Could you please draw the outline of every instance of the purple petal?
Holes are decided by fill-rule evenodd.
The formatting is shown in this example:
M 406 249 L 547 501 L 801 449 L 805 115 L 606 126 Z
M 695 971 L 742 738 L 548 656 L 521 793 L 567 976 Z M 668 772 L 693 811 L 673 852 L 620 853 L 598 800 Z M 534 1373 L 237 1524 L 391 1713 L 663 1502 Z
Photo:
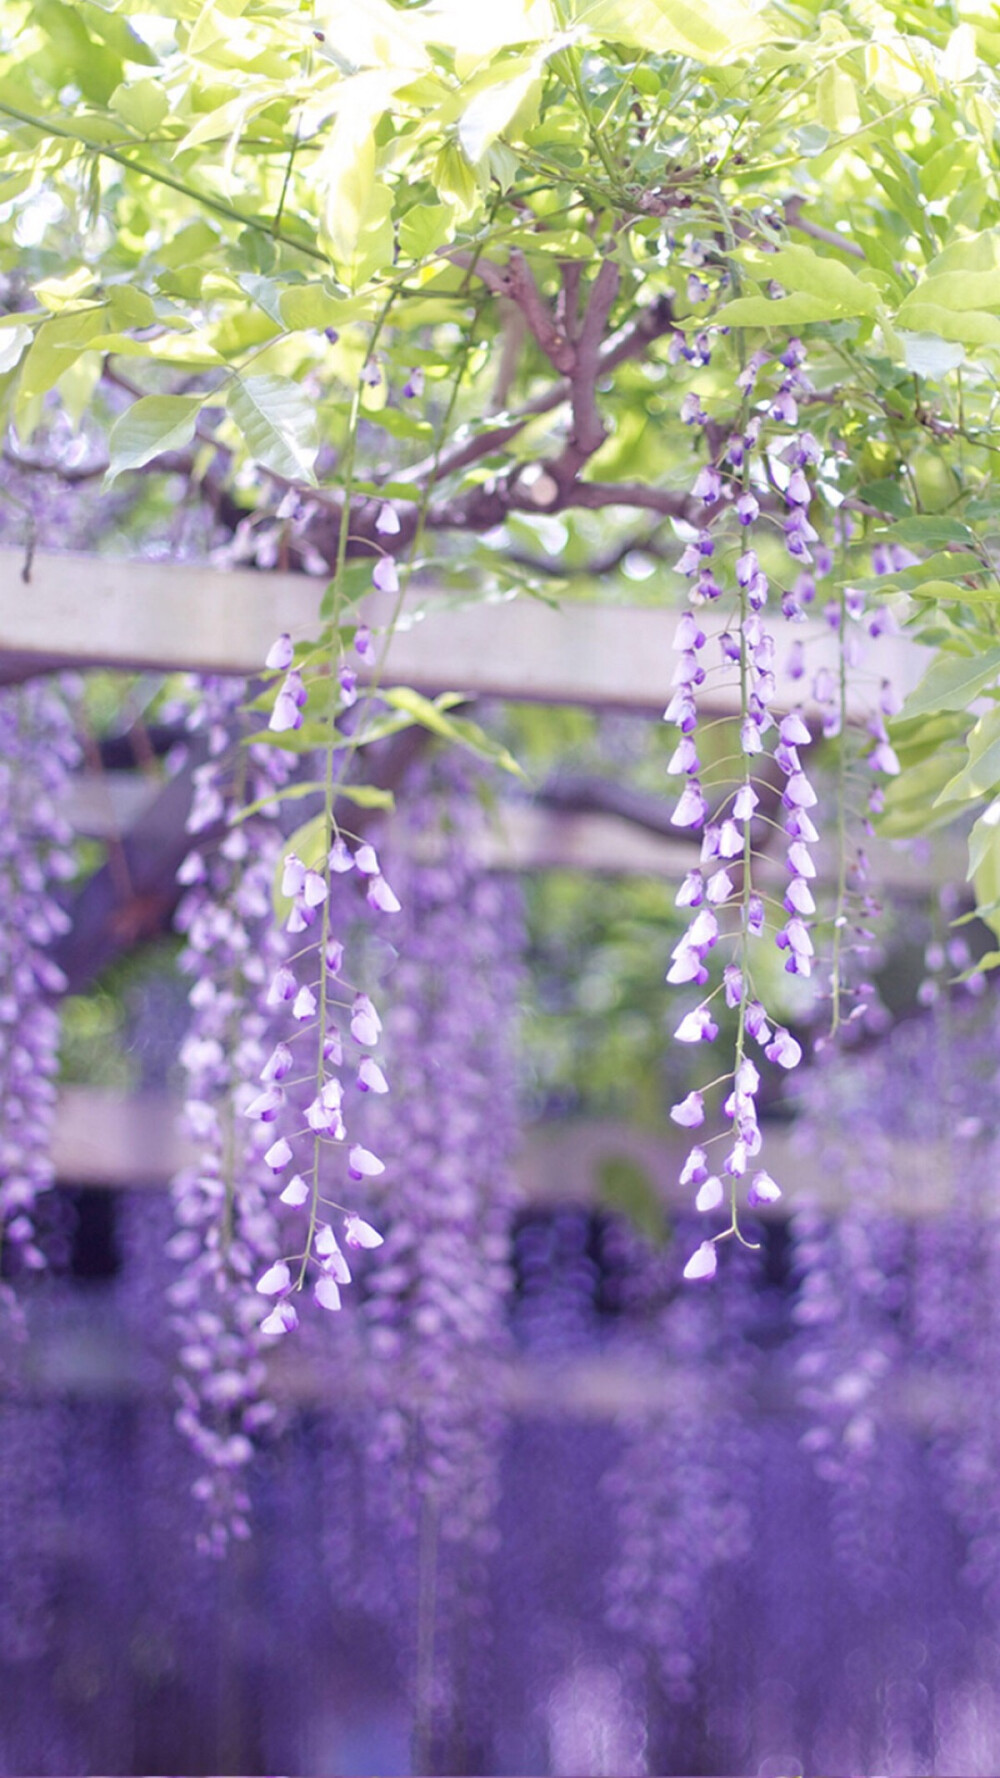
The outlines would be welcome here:
M 690 1258 L 684 1268 L 683 1275 L 688 1280 L 701 1279 L 708 1280 L 715 1276 L 717 1269 L 717 1256 L 715 1242 L 703 1242 Z

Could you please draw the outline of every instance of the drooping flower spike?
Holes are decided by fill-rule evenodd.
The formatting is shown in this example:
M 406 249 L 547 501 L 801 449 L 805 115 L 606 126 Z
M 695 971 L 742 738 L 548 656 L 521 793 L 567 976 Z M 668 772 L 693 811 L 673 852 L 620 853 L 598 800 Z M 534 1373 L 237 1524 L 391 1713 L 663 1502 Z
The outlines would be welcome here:
M 690 495 L 702 508 L 676 567 L 689 581 L 689 605 L 676 626 L 674 646 L 678 656 L 665 718 L 680 730 L 667 772 L 684 779 L 671 818 L 678 831 L 701 835 L 700 867 L 686 873 L 676 904 L 694 911 L 688 928 L 674 948 L 666 980 L 673 986 L 699 989 L 705 998 L 685 1012 L 674 1030 L 675 1041 L 689 1045 L 715 1042 L 719 1027 L 711 1009 L 715 956 L 726 953 L 721 984 L 727 1008 L 737 1014 L 736 1054 L 721 1112 L 733 1129 L 717 1174 L 693 1150 L 681 1178 L 696 1188 L 696 1207 L 702 1215 L 728 1206 L 729 1224 L 697 1248 L 685 1267 L 686 1278 L 708 1280 L 716 1274 L 718 1240 L 741 1235 L 738 1211 L 740 1196 L 752 1209 L 773 1202 L 780 1191 L 764 1168 L 749 1169 L 762 1144 L 756 1103 L 761 1079 L 745 1048 L 752 1040 L 785 1067 L 802 1053 L 788 1032 L 773 1035 L 753 990 L 753 945 L 766 934 L 764 901 L 753 885 L 751 826 L 759 810 L 761 760 L 768 753 L 783 776 L 790 878 L 784 899 L 787 918 L 775 937 L 790 972 L 809 976 L 815 949 L 808 922 L 817 909 L 809 879 L 816 874 L 808 848 L 816 834 L 808 813 L 817 801 L 800 754 L 813 737 L 799 712 L 775 713 L 777 646 L 770 613 L 771 591 L 756 539 L 767 481 L 761 455 L 781 450 L 786 460 L 782 530 L 786 548 L 796 563 L 813 561 L 809 547 L 819 539 L 808 517 L 814 500 L 809 471 L 821 454 L 810 434 L 798 431 L 799 399 L 810 392 L 800 343 L 792 341 L 775 362 L 765 349 L 755 354 L 738 381 L 746 399 L 756 398 L 766 370 L 773 390 L 730 437 L 718 462 L 708 462 L 695 476 Z M 734 570 L 734 615 L 719 637 L 722 663 L 738 665 L 741 693 L 739 739 L 743 775 L 713 813 L 703 779 L 697 736 L 699 692 L 706 680 L 706 636 L 698 608 L 723 597 L 720 543 L 734 528 L 739 544 Z M 683 1127 L 700 1127 L 709 1120 L 704 1096 L 695 1090 L 671 1109 L 671 1119 Z M 684 395 L 682 419 L 712 437 L 705 401 L 695 389 Z M 802 606 L 795 597 L 781 600 L 783 617 L 797 621 Z M 779 429 L 796 428 L 790 441 Z

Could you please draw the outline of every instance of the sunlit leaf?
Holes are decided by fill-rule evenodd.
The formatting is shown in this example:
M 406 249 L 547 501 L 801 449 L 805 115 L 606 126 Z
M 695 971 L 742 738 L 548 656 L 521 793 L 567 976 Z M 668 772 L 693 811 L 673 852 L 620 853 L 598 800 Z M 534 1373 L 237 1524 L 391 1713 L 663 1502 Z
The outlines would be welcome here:
M 995 681 L 1000 671 L 1000 647 L 994 647 L 971 656 L 941 654 L 935 658 L 921 682 L 906 700 L 901 715 L 903 720 L 911 720 L 918 716 L 965 708 L 983 689 Z
M 439 701 L 433 702 L 410 688 L 397 687 L 381 690 L 379 695 L 390 707 L 444 739 L 468 748 L 484 759 L 519 777 L 524 778 L 523 770 L 506 747 L 497 742 L 473 722 L 446 714 Z
M 314 482 L 314 467 L 318 446 L 314 409 L 301 385 L 289 379 L 266 374 L 234 379 L 227 398 L 227 409 L 243 435 L 251 460 L 287 479 Z
M 763 16 L 735 0 L 711 0 L 703 7 L 687 4 L 685 0 L 576 0 L 571 16 L 592 33 L 649 52 L 667 52 L 687 56 L 698 62 L 709 64 L 731 62 L 770 39 L 771 29 Z

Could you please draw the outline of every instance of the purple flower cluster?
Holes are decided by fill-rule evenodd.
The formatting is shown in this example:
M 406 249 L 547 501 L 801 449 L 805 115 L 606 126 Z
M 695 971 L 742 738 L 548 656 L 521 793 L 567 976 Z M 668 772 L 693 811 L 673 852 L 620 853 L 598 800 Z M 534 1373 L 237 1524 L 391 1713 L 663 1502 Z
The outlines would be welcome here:
M 647 1656 L 654 1681 L 674 1703 L 693 1697 L 695 1674 L 705 1655 L 712 1617 L 712 1600 L 722 1572 L 745 1556 L 751 1547 L 753 1478 L 760 1458 L 759 1442 L 742 1409 L 751 1363 L 745 1336 L 753 1313 L 751 1282 L 744 1274 L 720 1297 L 674 1292 L 669 1263 L 632 1237 L 629 1295 L 642 1298 L 649 1322 L 645 1337 L 623 1336 L 633 1348 L 628 1359 L 630 1377 L 642 1379 L 648 1406 L 632 1412 L 623 1423 L 621 1451 L 605 1483 L 618 1521 L 619 1554 L 606 1579 L 607 1622 Z M 705 1387 L 705 1366 L 711 1367 L 712 1387 Z
M 381 1245 L 380 1234 L 355 1211 L 346 1209 L 331 1195 L 325 1169 L 331 1156 L 345 1157 L 347 1177 L 355 1184 L 379 1178 L 386 1169 L 381 1157 L 350 1134 L 351 1106 L 358 1110 L 365 1097 L 386 1095 L 389 1082 L 375 1054 L 383 1025 L 371 997 L 344 974 L 345 944 L 332 930 L 330 885 L 351 875 L 364 884 L 367 906 L 378 915 L 398 915 L 402 906 L 382 872 L 374 846 L 363 840 L 352 845 L 333 823 L 316 843 L 315 823 L 308 825 L 310 853 L 306 860 L 290 849 L 281 861 L 280 891 L 287 907 L 283 932 L 303 940 L 296 952 L 275 964 L 264 987 L 264 1002 L 279 1038 L 258 1073 L 242 1113 L 260 1132 L 264 1163 L 275 1180 L 282 1177 L 281 1203 L 307 1212 L 307 1224 L 301 1249 L 275 1260 L 256 1280 L 256 1291 L 274 1304 L 262 1324 L 263 1333 L 280 1336 L 298 1325 L 292 1296 L 312 1274 L 314 1300 L 329 1313 L 341 1309 L 341 1287 L 351 1282 L 350 1266 L 342 1246 L 363 1250 Z M 283 672 L 292 662 L 290 638 L 282 635 L 267 659 Z M 343 1216 L 339 1240 L 328 1213 L 333 1209 Z M 353 1082 L 346 1084 L 344 1069 L 353 1069 Z
M 221 1556 L 230 1536 L 247 1537 L 249 1504 L 243 1478 L 257 1436 L 275 1417 L 267 1389 L 261 1301 L 252 1288 L 254 1274 L 279 1256 L 280 1236 L 262 1126 L 244 1118 L 250 1091 L 245 1084 L 267 1061 L 275 1018 L 266 998 L 268 971 L 280 965 L 288 943 L 271 925 L 271 887 L 281 848 L 276 803 L 239 823 L 240 807 L 269 796 L 287 776 L 287 759 L 276 749 L 253 745 L 243 759 L 233 758 L 238 712 L 245 690 L 237 681 L 201 680 L 187 726 L 209 757 L 195 769 L 195 789 L 187 825 L 193 844 L 178 874 L 186 890 L 175 920 L 186 941 L 179 966 L 194 979 L 189 996 L 192 1017 L 178 1058 L 187 1080 L 183 1123 L 196 1149 L 196 1160 L 175 1178 L 172 1188 L 175 1228 L 167 1251 L 183 1269 L 168 1291 L 180 1362 L 178 1426 L 204 1468 L 194 1489 L 205 1510 L 204 1549 Z
M 281 676 L 268 723 L 269 730 L 279 735 L 302 729 L 309 693 L 310 668 L 308 654 L 296 665 L 296 651 L 289 633 L 281 633 L 264 659 L 268 673 Z M 337 671 L 340 705 L 343 710 L 353 707 L 358 699 L 359 665 L 370 670 L 376 666 L 377 656 L 373 632 L 364 621 L 357 623 L 353 637 L 353 657 L 341 654 Z M 400 580 L 396 559 L 389 549 L 380 547 L 372 571 L 372 587 L 377 593 L 398 595 Z M 394 506 L 388 502 L 381 505 L 375 521 L 375 530 L 380 538 L 391 538 L 401 534 L 401 522 Z M 416 394 L 415 389 L 404 392 Z
M 861 1518 L 874 1512 L 901 1419 L 914 1417 L 919 1434 L 930 1443 L 941 1491 L 967 1541 L 967 1573 L 997 1601 L 1000 1597 L 1000 1518 L 996 1504 L 995 1475 L 1000 1452 L 994 1416 L 979 1409 L 990 1396 L 1000 1349 L 996 1311 L 1000 1247 L 992 1181 L 998 1128 L 997 1018 L 987 1000 L 936 1001 L 925 1015 L 905 1021 L 866 1053 L 863 1071 L 855 1054 L 831 1052 L 798 1083 L 802 1151 L 826 1181 L 839 1180 L 845 1199 L 835 1216 L 803 1201 L 794 1218 L 795 1265 L 799 1275 L 793 1360 L 798 1398 L 808 1417 L 802 1443 L 830 1491 L 830 1515 L 838 1550 L 859 1590 L 869 1586 L 878 1565 L 889 1592 L 899 1578 L 884 1571 L 892 1556 L 884 1535 L 861 1537 Z M 935 1206 L 907 1203 L 932 1182 Z
M 676 566 L 691 583 L 689 599 L 695 610 L 723 596 L 713 563 L 719 538 L 734 516 L 740 542 L 734 570 L 739 619 L 720 634 L 722 662 L 738 665 L 741 691 L 740 751 L 744 768 L 736 786 L 712 810 L 702 783 L 697 743 L 697 689 L 704 683 L 706 635 L 693 610 L 682 614 L 674 640 L 679 656 L 665 717 L 680 733 L 667 770 L 686 779 L 671 819 L 676 827 L 702 835 L 699 865 L 687 874 L 677 896 L 677 905 L 694 910 L 693 920 L 674 950 L 667 983 L 709 987 L 711 954 L 724 936 L 732 943 L 720 983 L 682 1018 L 673 1036 L 679 1043 L 712 1043 L 719 1034 L 711 1003 L 719 992 L 738 1016 L 737 1052 L 723 1111 L 734 1127 L 732 1145 L 718 1171 L 712 1171 L 705 1147 L 691 1150 L 681 1180 L 697 1188 L 696 1208 L 710 1213 L 729 1201 L 729 1225 L 700 1245 L 684 1267 L 687 1278 L 714 1276 L 718 1239 L 740 1235 L 736 1192 L 749 1173 L 745 1200 L 752 1206 L 774 1202 L 781 1192 L 766 1170 L 750 1167 L 762 1146 L 756 1106 L 760 1075 L 745 1049 L 751 1039 L 773 1063 L 791 1069 L 801 1058 L 799 1045 L 786 1029 L 773 1030 L 753 986 L 753 944 L 766 933 L 765 903 L 752 881 L 754 846 L 751 826 L 761 801 L 760 757 L 768 750 L 785 781 L 781 799 L 789 844 L 783 921 L 774 937 L 790 974 L 810 976 L 814 949 L 808 922 L 817 909 L 809 880 L 817 874 L 808 847 L 819 837 L 808 811 L 818 802 L 798 751 L 812 739 L 801 713 L 776 716 L 776 642 L 768 617 L 770 587 L 754 542 L 765 494 L 779 462 L 784 470 L 782 537 L 795 570 L 814 560 L 809 546 L 819 540 L 808 516 L 814 494 L 807 471 L 821 459 L 820 447 L 810 433 L 798 429 L 798 395 L 812 389 L 803 371 L 801 342 L 791 341 L 777 361 L 774 393 L 748 412 L 768 354 L 757 352 L 737 379 L 744 396 L 743 416 L 718 458 L 698 471 L 691 497 L 702 505 L 702 515 Z M 680 1126 L 694 1129 L 706 1121 L 703 1094 L 693 1091 L 670 1112 Z M 713 437 L 701 399 L 685 396 L 683 419 Z M 792 621 L 800 615 L 799 602 L 786 594 L 782 609 Z
M 373 1104 L 371 1121 L 379 1125 L 379 1149 L 391 1163 L 394 1183 L 383 1199 L 388 1224 L 382 1265 L 372 1274 L 363 1313 L 368 1332 L 374 1452 L 380 1462 L 391 1458 L 436 1519 L 443 1540 L 484 1547 L 491 1539 L 501 1418 L 498 1410 L 510 1279 L 510 1225 L 516 1198 L 511 1169 L 517 1129 L 514 1035 L 521 964 L 520 900 L 513 882 L 478 869 L 465 843 L 470 823 L 447 818 L 457 795 L 469 809 L 475 806 L 467 772 L 444 760 L 408 800 L 403 829 L 411 841 L 395 869 L 405 887 L 400 946 L 386 1018 L 386 1045 L 397 1095 L 391 1121 Z M 416 862 L 414 841 L 441 836 L 441 854 L 431 862 Z
M 72 684 L 38 680 L 0 692 L 0 874 L 4 912 L 0 933 L 0 1237 L 15 1269 L 38 1270 L 46 1263 L 35 1237 L 35 1207 L 39 1194 L 51 1187 L 54 1177 L 50 1151 L 58 1067 L 59 1021 L 54 1001 L 66 986 L 65 977 L 48 952 L 54 940 L 68 930 L 69 920 L 55 897 L 56 887 L 74 874 L 76 865 L 68 848 L 72 833 L 63 810 L 71 771 L 80 759 L 70 707 L 77 690 Z

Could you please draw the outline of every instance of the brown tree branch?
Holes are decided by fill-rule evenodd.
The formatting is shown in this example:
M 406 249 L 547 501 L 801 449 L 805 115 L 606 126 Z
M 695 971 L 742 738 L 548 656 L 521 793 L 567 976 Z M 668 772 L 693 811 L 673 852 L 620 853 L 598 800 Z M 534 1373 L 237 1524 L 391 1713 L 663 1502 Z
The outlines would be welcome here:
M 556 301 L 556 314 L 557 322 L 569 338 L 575 343 L 579 335 L 580 324 L 579 299 L 583 265 L 578 261 L 565 261 L 560 266 L 562 285 Z
M 572 385 L 567 377 L 559 381 L 486 431 L 478 432 L 435 459 L 429 457 L 395 476 L 397 480 L 423 482 L 434 472 L 436 480 L 441 481 L 500 449 L 533 419 L 554 410 L 571 397 Z M 601 380 L 621 364 L 641 355 L 658 339 L 668 333 L 682 331 L 676 326 L 671 299 L 662 294 L 639 313 L 637 318 L 612 335 L 598 362 L 597 381 Z
M 495 296 L 508 298 L 517 305 L 541 350 L 559 372 L 569 375 L 573 367 L 574 351 L 572 343 L 558 325 L 536 282 L 525 256 L 518 249 L 512 249 L 507 266 L 498 266 L 493 262 L 464 251 L 448 251 L 445 256 L 454 263 L 473 272 Z
M 593 283 L 574 351 L 574 361 L 570 379 L 573 431 L 559 458 L 549 466 L 560 488 L 567 488 L 574 482 L 586 461 L 599 449 L 605 438 L 606 430 L 597 402 L 596 386 L 600 370 L 600 351 L 611 309 L 620 286 L 620 271 L 616 261 L 608 259 L 604 261 Z
M 805 200 L 802 196 L 795 195 L 783 201 L 782 208 L 786 227 L 825 243 L 854 258 L 864 261 L 865 255 L 863 248 L 834 231 L 825 228 L 802 216 L 802 210 Z
M 495 382 L 490 402 L 490 411 L 495 414 L 505 411 L 510 393 L 516 379 L 527 329 L 523 313 L 513 303 L 505 302 L 501 305 L 503 316 L 500 339 L 500 353 Z
M 509 550 L 504 552 L 504 560 L 535 574 L 561 579 L 601 578 L 614 572 L 630 554 L 642 554 L 661 560 L 676 554 L 676 542 L 672 537 L 668 546 L 658 541 L 655 528 L 649 532 L 631 536 L 578 565 L 569 566 L 557 556 L 537 555 L 522 550 Z

